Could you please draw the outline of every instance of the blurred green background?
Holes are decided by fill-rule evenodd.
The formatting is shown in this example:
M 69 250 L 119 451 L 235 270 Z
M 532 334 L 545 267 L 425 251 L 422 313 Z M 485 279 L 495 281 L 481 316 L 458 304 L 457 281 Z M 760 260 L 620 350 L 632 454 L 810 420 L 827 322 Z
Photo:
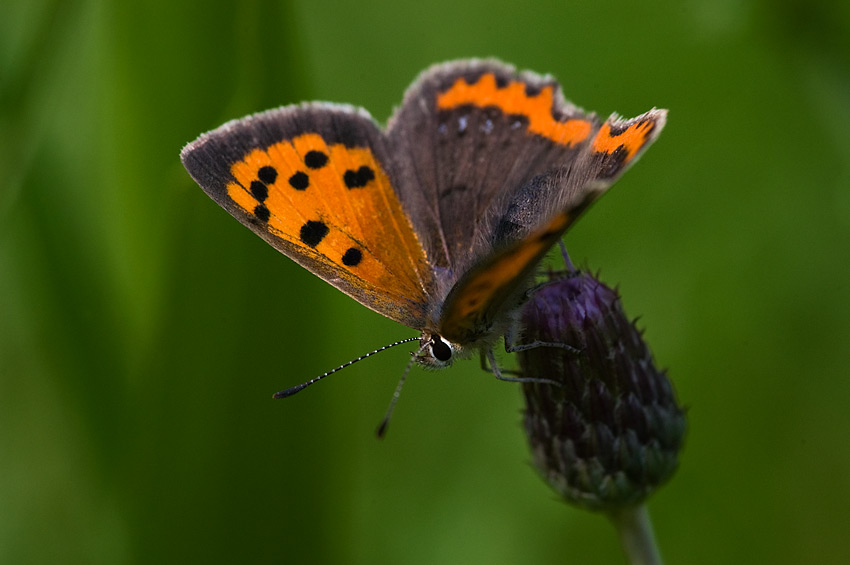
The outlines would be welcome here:
M 385 120 L 417 73 L 434 62 L 466 56 L 492 56 L 560 78 L 568 99 L 592 111 L 636 115 L 654 106 L 670 108 L 668 126 L 654 147 L 568 235 L 571 256 L 619 286 L 629 315 L 639 316 L 660 365 L 668 367 L 681 401 L 689 407 L 690 432 L 678 475 L 649 502 L 661 548 L 669 563 L 845 563 L 850 557 L 850 344 L 850 5 L 846 2 L 692 0 L 685 2 L 369 2 L 127 2 L 7 0 L 0 5 L 0 562 L 148 563 L 153 562 L 432 563 L 621 563 L 616 533 L 605 518 L 560 504 L 531 468 L 520 424 L 521 396 L 516 386 L 498 382 L 471 361 L 442 372 L 413 371 L 385 441 L 372 436 L 408 357 L 403 347 L 370 359 L 287 401 L 273 401 L 270 394 L 413 332 L 370 312 L 280 255 L 217 207 L 190 179 L 177 158 L 183 144 L 229 119 L 306 98 L 350 102 Z

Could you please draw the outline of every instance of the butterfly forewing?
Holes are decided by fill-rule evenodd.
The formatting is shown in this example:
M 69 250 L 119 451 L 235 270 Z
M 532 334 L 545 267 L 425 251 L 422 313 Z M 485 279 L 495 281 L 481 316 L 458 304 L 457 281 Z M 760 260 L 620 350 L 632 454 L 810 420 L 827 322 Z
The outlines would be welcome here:
M 390 179 L 382 134 L 368 116 L 345 107 L 326 105 L 310 105 L 271 111 L 223 126 L 188 145 L 181 155 L 188 170 L 210 196 L 273 246 L 370 308 L 412 327 L 421 328 L 429 299 L 431 274 L 423 249 L 399 201 Z
M 489 61 L 468 61 L 439 65 L 424 72 L 407 92 L 405 102 L 390 121 L 387 135 L 394 150 L 402 153 L 399 168 L 401 180 L 415 179 L 415 183 L 401 182 L 398 188 L 405 204 L 418 212 L 411 220 L 422 237 L 432 262 L 450 269 L 458 278 L 489 251 L 489 232 L 492 228 L 493 212 L 510 201 L 518 191 L 535 177 L 557 168 L 569 167 L 592 139 L 601 124 L 595 115 L 585 113 L 565 101 L 557 81 L 531 73 L 519 73 L 506 64 Z

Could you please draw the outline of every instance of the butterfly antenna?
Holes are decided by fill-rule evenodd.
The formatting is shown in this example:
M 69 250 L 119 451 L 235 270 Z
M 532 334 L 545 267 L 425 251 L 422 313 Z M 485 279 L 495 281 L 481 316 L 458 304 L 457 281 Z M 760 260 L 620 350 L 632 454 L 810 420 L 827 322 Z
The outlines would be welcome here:
M 395 390 L 388 407 L 385 416 L 376 431 L 376 436 L 380 439 L 384 437 L 394 409 L 399 399 L 403 385 L 417 357 L 424 351 L 428 344 L 426 343 L 414 354 L 411 357 Z
M 331 370 L 308 381 L 273 394 L 273 398 L 277 399 L 289 397 L 297 393 L 318 381 L 351 365 L 373 355 L 393 347 L 416 340 L 421 339 L 418 337 L 412 337 L 386 345 L 343 364 Z

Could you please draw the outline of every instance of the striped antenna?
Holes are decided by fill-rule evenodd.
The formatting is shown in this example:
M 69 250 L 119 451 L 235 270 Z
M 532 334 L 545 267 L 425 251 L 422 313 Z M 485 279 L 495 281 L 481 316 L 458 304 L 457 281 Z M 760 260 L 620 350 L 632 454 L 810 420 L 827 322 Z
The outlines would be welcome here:
M 392 397 L 384 418 L 376 430 L 376 435 L 379 439 L 383 438 L 387 430 L 392 414 L 400 396 L 402 388 L 411 369 L 417 358 L 432 343 L 426 343 L 421 346 L 417 352 L 412 354 L 411 359 L 405 369 Z
M 412 337 L 389 344 L 361 356 L 345 363 L 331 370 L 308 381 L 278 392 L 273 395 L 274 399 L 285 398 L 291 396 L 297 393 L 318 381 L 351 365 L 368 357 L 393 347 L 406 343 L 421 339 L 418 337 Z

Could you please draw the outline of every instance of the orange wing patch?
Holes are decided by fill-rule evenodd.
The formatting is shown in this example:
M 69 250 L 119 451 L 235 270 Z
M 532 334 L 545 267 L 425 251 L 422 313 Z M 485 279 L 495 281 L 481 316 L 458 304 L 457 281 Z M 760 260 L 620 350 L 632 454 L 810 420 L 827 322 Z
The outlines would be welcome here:
M 268 232 L 300 248 L 305 255 L 317 256 L 339 268 L 342 275 L 348 274 L 385 293 L 424 303 L 430 276 L 424 252 L 400 204 L 387 175 L 369 149 L 338 144 L 328 145 L 319 134 L 306 133 L 287 141 L 278 142 L 265 150 L 255 149 L 230 167 L 235 181 L 227 185 L 228 196 L 242 209 L 264 223 Z
M 491 321 L 486 318 L 499 308 L 514 292 L 520 284 L 524 283 L 524 278 L 570 225 L 574 218 L 566 212 L 557 216 L 546 225 L 525 239 L 513 245 L 492 257 L 469 274 L 458 284 L 447 299 L 443 318 L 437 331 L 443 337 L 457 343 L 469 343 L 485 336 L 477 334 L 489 330 Z
M 618 133 L 612 134 L 610 124 L 606 122 L 600 129 L 593 141 L 592 146 L 592 150 L 597 153 L 605 153 L 610 154 L 622 147 L 626 150 L 626 155 L 624 163 L 628 163 L 635 155 L 648 141 L 656 123 L 652 120 L 647 120 L 633 124 L 622 132 Z
M 450 88 L 438 96 L 437 105 L 439 109 L 451 109 L 466 105 L 472 105 L 480 107 L 495 106 L 506 114 L 516 114 L 524 116 L 529 120 L 528 131 L 547 138 L 559 144 L 569 146 L 579 144 L 589 137 L 592 127 L 591 122 L 583 119 L 570 119 L 563 122 L 555 120 L 552 114 L 554 98 L 554 85 L 545 86 L 538 93 L 531 95 L 527 94 L 525 82 L 511 81 L 504 86 L 499 86 L 494 73 L 485 73 L 475 84 L 470 84 L 463 78 L 458 79 Z

